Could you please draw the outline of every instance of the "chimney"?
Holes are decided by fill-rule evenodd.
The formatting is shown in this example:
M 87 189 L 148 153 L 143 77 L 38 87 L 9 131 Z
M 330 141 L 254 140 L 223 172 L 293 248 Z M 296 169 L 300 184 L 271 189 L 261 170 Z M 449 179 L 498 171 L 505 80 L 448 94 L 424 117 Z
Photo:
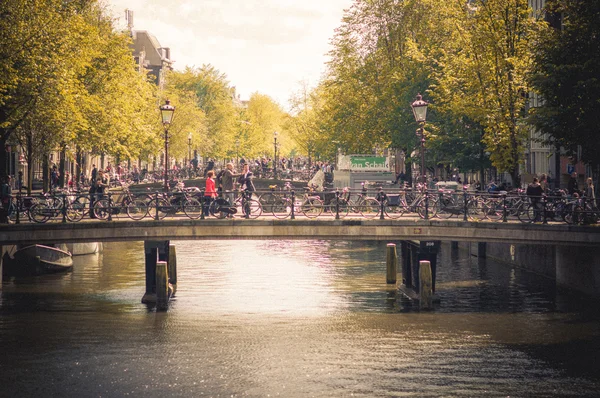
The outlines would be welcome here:
M 133 29 L 134 24 L 133 15 L 133 10 L 126 9 L 125 12 L 125 18 L 127 23 L 127 27 L 131 32 Z

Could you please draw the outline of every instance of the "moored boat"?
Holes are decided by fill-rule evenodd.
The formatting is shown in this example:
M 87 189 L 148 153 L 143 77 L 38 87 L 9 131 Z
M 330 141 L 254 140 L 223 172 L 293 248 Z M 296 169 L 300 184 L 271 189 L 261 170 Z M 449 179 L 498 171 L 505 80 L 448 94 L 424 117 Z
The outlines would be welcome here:
M 27 275 L 40 275 L 53 273 L 64 272 L 71 270 L 73 265 L 72 256 L 70 252 L 56 247 L 36 244 L 18 248 L 14 253 L 12 257 L 5 255 L 4 259 L 3 274 L 8 276 Z

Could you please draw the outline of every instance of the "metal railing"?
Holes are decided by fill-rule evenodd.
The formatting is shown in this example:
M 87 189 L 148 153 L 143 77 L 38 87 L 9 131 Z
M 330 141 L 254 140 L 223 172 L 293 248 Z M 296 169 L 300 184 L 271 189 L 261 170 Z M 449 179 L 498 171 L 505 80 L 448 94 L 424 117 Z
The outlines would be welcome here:
M 596 204 L 585 198 L 573 198 L 562 194 L 530 198 L 521 191 L 496 193 L 401 188 L 384 190 L 376 188 L 354 190 L 346 188 L 321 191 L 294 188 L 289 185 L 284 188 L 274 186 L 270 189 L 242 193 L 235 191 L 235 195 L 246 195 L 232 204 L 225 200 L 225 194 L 217 201 L 205 197 L 203 190 L 196 188 L 185 188 L 166 194 L 162 192 L 114 190 L 102 194 L 72 191 L 58 192 L 30 196 L 19 194 L 14 195 L 9 209 L 9 219 L 16 223 L 33 222 L 77 222 L 89 219 L 112 221 L 125 218 L 138 221 L 180 217 L 201 220 L 212 218 L 222 218 L 225 213 L 240 219 L 273 218 L 278 219 L 312 219 L 316 218 L 338 220 L 346 218 L 379 219 L 395 219 L 411 217 L 427 220 L 436 219 L 455 219 L 459 221 L 482 222 L 506 222 L 588 224 L 597 224 L 600 217 L 600 212 Z

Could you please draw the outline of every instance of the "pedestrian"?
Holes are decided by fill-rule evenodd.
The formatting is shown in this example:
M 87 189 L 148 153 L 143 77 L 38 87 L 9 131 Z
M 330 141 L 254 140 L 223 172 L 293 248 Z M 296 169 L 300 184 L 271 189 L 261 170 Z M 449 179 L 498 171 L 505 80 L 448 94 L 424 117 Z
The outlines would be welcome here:
M 97 170 L 96 165 L 92 165 L 91 178 L 90 184 L 93 185 L 94 185 L 97 178 L 98 172 L 98 168 Z
M 104 199 L 104 195 L 107 191 L 109 183 L 108 175 L 101 170 L 100 169 L 99 174 L 99 175 L 96 182 L 96 200 Z
M 568 182 L 567 189 L 568 193 L 572 196 L 576 193 L 579 193 L 577 178 L 577 173 L 573 172 Z
M 214 169 L 215 163 L 213 159 L 210 159 L 207 163 L 207 165 L 204 171 L 204 177 L 207 177 L 208 175 L 208 171 L 210 171 Z M 214 173 L 213 174 L 214 176 Z
M 596 202 L 595 187 L 593 183 L 592 177 L 588 177 L 586 181 L 585 189 L 584 190 L 584 194 L 586 201 L 590 204 L 593 209 L 596 209 Z
M 539 222 L 541 213 L 542 205 L 542 196 L 545 194 L 541 186 L 537 177 L 534 177 L 532 183 L 528 185 L 526 193 L 534 210 L 534 222 Z
M 240 175 L 234 173 L 233 168 L 233 163 L 226 163 L 226 167 L 223 173 L 221 179 L 222 190 L 224 198 L 228 201 L 230 205 L 234 205 L 235 201 L 234 186 L 234 178 Z M 233 214 L 228 214 L 226 218 L 234 218 Z
M 59 172 L 56 166 L 53 166 L 50 177 L 51 181 L 51 189 L 54 190 L 58 188 L 59 182 Z
M 215 181 L 213 178 L 214 174 L 214 170 L 208 170 L 206 174 L 205 190 L 204 195 L 204 215 L 207 216 L 209 215 L 209 208 L 211 203 L 217 196 Z
M 10 205 L 12 198 L 12 188 L 10 182 L 12 177 L 5 175 L 0 186 L 0 202 L 2 205 L 2 210 L 0 213 L 0 223 L 11 223 L 9 218 L 10 214 L 8 213 Z
M 238 183 L 241 185 L 241 189 L 247 192 L 253 193 L 252 192 L 256 191 L 255 187 L 252 180 L 253 178 L 253 174 L 250 170 L 248 164 L 244 164 L 243 170 L 238 179 Z
M 540 185 L 541 186 L 544 193 L 547 193 L 548 187 L 548 179 L 546 174 L 541 174 L 539 181 Z

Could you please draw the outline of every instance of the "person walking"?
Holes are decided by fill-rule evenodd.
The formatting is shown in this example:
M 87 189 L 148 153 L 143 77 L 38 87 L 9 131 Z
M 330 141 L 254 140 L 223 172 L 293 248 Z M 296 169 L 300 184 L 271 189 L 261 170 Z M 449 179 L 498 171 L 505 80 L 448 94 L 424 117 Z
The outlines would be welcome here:
M 50 177 L 51 186 L 51 190 L 53 190 L 53 191 L 57 189 L 59 185 L 59 179 L 60 175 L 58 170 L 56 166 L 53 166 Z
M 238 183 L 241 185 L 242 190 L 252 193 L 252 192 L 256 191 L 255 187 L 252 180 L 253 178 L 253 174 L 250 170 L 248 164 L 244 164 L 243 170 L 238 179 Z
M 214 177 L 214 170 L 208 170 L 206 176 L 205 188 L 204 197 L 204 215 L 207 216 L 209 215 L 209 208 L 211 203 L 217 196 L 217 194 Z
M 567 189 L 569 195 L 573 196 L 573 194 L 578 193 L 579 193 L 577 178 L 577 173 L 573 172 L 568 182 Z
M 548 179 L 546 174 L 541 174 L 539 181 L 540 185 L 541 186 L 544 193 L 547 193 L 548 187 Z
M 208 171 L 210 171 L 214 169 L 215 165 L 215 163 L 213 159 L 210 159 L 207 163 L 206 167 L 204 171 L 204 177 L 207 177 L 208 175 Z M 214 173 L 213 174 L 214 176 Z
M 2 179 L 2 182 L 0 188 L 0 201 L 2 205 L 2 209 L 0 211 L 0 223 L 11 223 L 9 216 L 10 216 L 9 211 L 10 205 L 12 198 L 11 176 L 7 175 Z
M 94 185 L 97 179 L 98 175 L 98 170 L 96 166 L 97 165 L 92 165 L 91 178 L 90 184 L 93 185 Z
M 228 201 L 230 205 L 234 205 L 235 201 L 234 186 L 234 178 L 239 175 L 234 173 L 233 168 L 233 163 L 226 163 L 226 167 L 222 174 L 221 181 L 223 197 Z M 226 218 L 234 218 L 233 214 L 228 214 Z
M 595 187 L 593 183 L 593 181 L 591 177 L 587 177 L 586 183 L 584 191 L 584 195 L 587 202 L 591 205 L 592 209 L 596 209 L 597 207 L 595 191 Z
M 542 202 L 542 197 L 544 194 L 542 187 L 539 183 L 538 177 L 534 177 L 532 183 L 528 185 L 526 193 L 534 210 L 534 222 L 539 222 L 541 218 Z

